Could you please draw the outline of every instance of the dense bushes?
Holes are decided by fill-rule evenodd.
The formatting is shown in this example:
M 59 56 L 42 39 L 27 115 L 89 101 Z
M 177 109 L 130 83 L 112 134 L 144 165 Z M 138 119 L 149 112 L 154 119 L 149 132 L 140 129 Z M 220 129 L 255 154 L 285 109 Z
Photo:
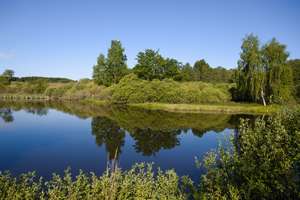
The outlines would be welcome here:
M 266 120 L 262 119 L 257 120 L 254 124 L 247 121 L 242 121 L 239 128 L 239 133 L 233 142 L 234 146 L 233 151 L 221 149 L 216 153 L 209 153 L 204 162 L 205 166 L 208 170 L 207 174 L 202 177 L 199 195 L 204 199 L 296 199 L 300 199 L 300 182 L 299 177 L 300 173 L 299 169 L 300 165 L 299 161 L 300 157 L 300 132 L 299 119 L 300 111 L 284 112 L 283 114 L 270 118 Z
M 45 183 L 42 179 L 37 179 L 33 173 L 23 174 L 17 179 L 13 177 L 8 173 L 0 173 L 0 199 L 8 199 L 12 200 L 19 199 L 25 200 L 34 199 L 47 199 L 51 200 L 62 199 L 97 199 L 101 200 L 124 199 L 179 199 L 186 199 L 185 195 L 179 188 L 179 179 L 175 172 L 171 170 L 165 172 L 159 171 L 155 177 L 152 169 L 152 165 L 138 164 L 131 169 L 123 172 L 118 169 L 112 172 L 106 171 L 103 175 L 99 177 L 94 174 L 86 174 L 82 172 L 73 180 L 72 177 L 68 169 L 63 177 L 54 174 L 51 180 Z
M 89 80 L 84 79 L 77 82 L 61 83 L 50 83 L 43 80 L 38 80 L 27 82 L 14 82 L 9 85 L 4 86 L 0 86 L 0 96 L 2 93 L 2 97 L 9 98 L 25 98 L 30 97 L 34 98 L 36 96 L 43 97 L 49 99 L 79 99 L 90 98 L 105 99 L 109 99 L 110 93 L 110 89 L 103 86 L 99 86 L 95 84 Z
M 230 85 L 226 84 L 214 84 L 198 82 L 189 82 L 181 83 L 171 80 L 167 79 L 162 81 L 157 80 L 149 81 L 138 79 L 136 75 L 132 74 L 129 74 L 122 79 L 119 84 L 113 86 L 112 91 L 112 101 L 115 103 L 139 103 L 150 102 L 173 103 L 217 103 L 226 102 L 230 101 L 231 97 L 229 91 Z
M 231 84 L 217 84 L 198 82 L 177 82 L 169 79 L 148 81 L 140 79 L 134 74 L 130 74 L 126 76 L 117 84 L 107 87 L 95 84 L 93 81 L 86 79 L 81 80 L 77 82 L 63 83 L 49 83 L 42 80 L 27 82 L 15 82 L 6 86 L 0 87 L 0 95 L 10 97 L 21 95 L 41 95 L 49 99 L 81 99 L 90 98 L 109 101 L 120 104 L 153 102 L 168 103 L 191 103 L 195 104 L 200 103 L 221 103 L 231 101 L 231 95 L 229 91 L 232 86 Z

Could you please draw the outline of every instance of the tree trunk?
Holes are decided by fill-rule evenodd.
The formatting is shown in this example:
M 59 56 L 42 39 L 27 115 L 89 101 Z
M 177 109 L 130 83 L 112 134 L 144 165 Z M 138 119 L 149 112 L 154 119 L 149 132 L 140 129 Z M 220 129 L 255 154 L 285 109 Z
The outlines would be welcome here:
M 265 101 L 263 89 L 261 91 L 261 96 L 263 103 L 264 106 L 266 106 L 266 101 Z

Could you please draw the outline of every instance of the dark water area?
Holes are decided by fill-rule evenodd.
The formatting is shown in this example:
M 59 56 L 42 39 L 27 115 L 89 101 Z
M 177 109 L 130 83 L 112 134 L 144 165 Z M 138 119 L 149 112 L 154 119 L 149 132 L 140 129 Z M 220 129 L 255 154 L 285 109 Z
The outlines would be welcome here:
M 50 178 L 54 172 L 62 175 L 66 168 L 71 167 L 73 175 L 77 174 L 81 168 L 84 172 L 94 172 L 100 176 L 107 167 L 116 165 L 123 169 L 127 169 L 137 162 L 151 162 L 162 169 L 173 169 L 180 175 L 189 175 L 194 181 L 198 180 L 203 170 L 196 168 L 195 157 L 202 159 L 205 154 L 221 145 L 228 145 L 230 136 L 236 136 L 236 128 L 240 118 L 254 118 L 254 116 L 244 115 L 210 114 L 189 114 L 154 111 L 126 107 L 94 106 L 72 102 L 37 102 L 33 103 L 0 102 L 0 171 L 8 170 L 15 175 L 30 171 L 36 171 L 39 176 Z

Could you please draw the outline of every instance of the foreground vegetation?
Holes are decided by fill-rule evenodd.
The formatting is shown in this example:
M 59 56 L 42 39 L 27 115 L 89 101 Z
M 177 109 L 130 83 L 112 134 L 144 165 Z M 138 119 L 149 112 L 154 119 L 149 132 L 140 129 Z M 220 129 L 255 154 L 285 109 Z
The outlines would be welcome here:
M 255 122 L 247 121 L 241 121 L 238 131 L 232 139 L 232 146 L 227 148 L 222 146 L 218 149 L 208 153 L 203 161 L 197 161 L 200 167 L 206 167 L 206 173 L 201 176 L 200 184 L 195 183 L 187 177 L 178 177 L 173 170 L 155 173 L 151 165 L 139 164 L 127 171 L 123 171 L 117 168 L 107 170 L 104 174 L 99 177 L 93 174 L 86 174 L 82 172 L 74 178 L 68 170 L 64 176 L 54 175 L 52 179 L 48 181 L 35 177 L 33 173 L 24 174 L 16 178 L 6 172 L 0 174 L 0 199 L 7 199 L 190 199 L 300 199 L 300 193 L 299 164 L 300 156 L 300 110 L 286 110 L 274 116 L 257 118 Z
M 23 174 L 17 179 L 13 177 L 7 172 L 0 174 L 0 199 L 18 199 L 22 200 L 37 199 L 97 199 L 102 200 L 125 199 L 186 199 L 186 195 L 180 190 L 179 183 L 179 178 L 173 170 L 165 171 L 167 172 L 158 171 L 158 174 L 154 176 L 152 165 L 137 164 L 130 170 L 124 172 L 119 169 L 117 169 L 112 172 L 108 170 L 101 176 L 97 177 L 94 173 L 86 174 L 82 172 L 74 179 L 68 169 L 63 177 L 54 174 L 52 179 L 50 181 L 46 182 L 36 177 L 34 173 Z

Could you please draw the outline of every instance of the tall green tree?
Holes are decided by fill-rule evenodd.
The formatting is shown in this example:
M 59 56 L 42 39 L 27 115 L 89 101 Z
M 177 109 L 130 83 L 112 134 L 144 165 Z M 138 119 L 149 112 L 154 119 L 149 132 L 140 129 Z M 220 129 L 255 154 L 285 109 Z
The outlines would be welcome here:
M 176 79 L 174 80 L 180 79 L 179 75 L 180 73 L 180 69 L 182 64 L 178 61 L 176 59 L 170 58 L 165 58 L 163 64 L 163 78 L 169 78 Z
M 211 69 L 211 70 L 208 82 L 221 83 L 225 83 L 232 82 L 233 78 L 233 73 L 235 72 L 231 69 L 227 69 L 223 67 L 219 66 L 220 67 L 212 68 Z
M 107 86 L 111 84 L 111 80 L 108 79 L 108 75 L 106 69 L 107 71 L 106 59 L 104 55 L 102 54 L 100 54 L 97 60 L 97 64 L 93 66 L 93 79 L 96 84 L 101 85 L 105 85 Z
M 93 68 L 93 77 L 94 81 L 98 84 L 102 84 L 108 86 L 112 85 L 110 84 L 115 84 L 119 82 L 121 78 L 127 74 L 127 66 L 126 62 L 127 60 L 126 56 L 124 52 L 125 51 L 121 44 L 121 42 L 117 40 L 112 40 L 111 45 L 110 49 L 109 47 L 107 58 L 102 54 L 100 54 L 98 58 L 97 63 Z
M 260 43 L 257 36 L 251 34 L 245 37 L 241 47 L 242 51 L 240 54 L 240 59 L 238 62 L 238 67 L 236 76 L 236 80 L 238 96 L 239 100 L 245 101 L 258 102 L 263 102 L 264 105 L 266 105 L 265 96 L 265 70 L 262 64 L 261 54 L 260 49 Z
M 111 43 L 111 46 L 109 50 L 108 51 L 107 60 L 107 64 L 108 68 L 107 69 L 108 73 L 111 77 L 112 83 L 118 83 L 122 77 L 126 75 L 127 69 L 127 63 L 126 65 L 127 58 L 124 52 L 125 51 L 121 44 L 121 42 L 117 40 L 113 40 Z
M 282 103 L 289 100 L 292 96 L 293 83 L 292 72 L 291 66 L 287 64 L 287 59 L 289 55 L 286 49 L 285 45 L 279 43 L 276 39 L 272 39 L 271 41 L 262 47 L 262 57 L 263 65 L 265 69 L 266 73 L 266 95 L 269 102 Z
M 193 68 L 195 77 L 196 82 L 197 81 L 209 81 L 209 78 L 211 73 L 211 69 L 208 63 L 203 59 L 196 61 Z
M 240 100 L 256 102 L 263 102 L 264 106 L 267 103 L 283 103 L 287 101 L 292 97 L 293 83 L 292 69 L 287 63 L 287 59 L 289 55 L 286 50 L 286 46 L 273 39 L 261 48 L 259 42 L 258 37 L 251 34 L 246 37 L 243 41 L 241 53 L 236 76 L 237 89 L 238 95 Z
M 158 53 L 160 52 L 151 49 L 147 49 L 143 52 L 139 52 L 137 56 L 137 63 L 133 70 L 136 75 L 140 78 L 147 80 L 160 79 L 161 81 L 164 77 L 163 76 L 164 69 L 163 68 L 164 62 L 165 62 L 163 57 Z
M 294 87 L 295 91 L 295 95 L 298 100 L 300 100 L 300 59 L 293 59 L 295 60 L 290 60 L 288 61 L 288 65 L 292 68 L 293 74 Z
M 3 73 L 2 76 L 4 76 L 10 79 L 11 80 L 12 79 L 14 75 L 14 71 L 10 69 L 6 69 Z
M 194 74 L 192 66 L 188 63 L 187 63 L 183 65 L 181 69 L 181 80 L 184 81 L 193 81 L 194 79 Z
M 2 74 L 1 76 L 0 74 L 0 84 L 3 85 L 8 85 L 10 84 L 12 80 L 14 75 L 14 71 L 10 69 L 6 69 Z

